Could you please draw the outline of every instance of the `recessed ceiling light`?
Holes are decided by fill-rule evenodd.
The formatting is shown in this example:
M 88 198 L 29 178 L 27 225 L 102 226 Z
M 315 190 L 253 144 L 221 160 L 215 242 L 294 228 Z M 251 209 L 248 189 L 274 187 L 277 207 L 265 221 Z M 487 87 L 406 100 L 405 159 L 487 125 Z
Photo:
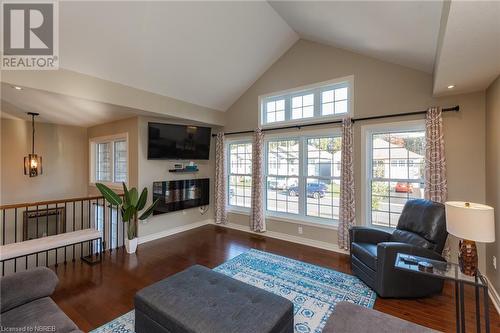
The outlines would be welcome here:
M 455 85 L 450 85 L 446 88 L 451 89 L 455 88 Z
M 13 86 L 11 87 L 17 90 L 22 90 L 23 88 L 19 86 Z

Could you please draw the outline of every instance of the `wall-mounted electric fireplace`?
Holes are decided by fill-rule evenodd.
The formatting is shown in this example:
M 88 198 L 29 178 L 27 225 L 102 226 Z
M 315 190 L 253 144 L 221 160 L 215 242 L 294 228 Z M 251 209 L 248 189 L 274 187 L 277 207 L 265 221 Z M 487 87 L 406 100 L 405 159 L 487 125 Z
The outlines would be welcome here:
M 208 177 L 203 179 L 178 180 L 168 181 L 159 181 L 153 183 L 153 200 L 160 198 L 159 202 L 156 206 L 153 215 L 171 212 L 200 206 L 204 206 L 209 204 L 209 181 Z

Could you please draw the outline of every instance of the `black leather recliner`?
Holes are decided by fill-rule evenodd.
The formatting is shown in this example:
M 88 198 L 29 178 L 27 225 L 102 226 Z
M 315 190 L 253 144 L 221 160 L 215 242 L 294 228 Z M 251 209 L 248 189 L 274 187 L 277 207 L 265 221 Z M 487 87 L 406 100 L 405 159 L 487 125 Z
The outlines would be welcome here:
M 375 228 L 356 226 L 350 227 L 350 237 L 351 263 L 353 273 L 374 290 L 382 297 L 404 298 L 409 297 L 423 297 L 442 292 L 443 280 L 395 269 L 394 265 L 397 253 L 402 253 L 414 255 L 436 260 L 445 261 L 441 254 L 444 248 L 447 236 L 445 214 L 445 208 L 443 204 L 422 199 L 408 200 L 404 207 L 396 229 L 391 233 Z

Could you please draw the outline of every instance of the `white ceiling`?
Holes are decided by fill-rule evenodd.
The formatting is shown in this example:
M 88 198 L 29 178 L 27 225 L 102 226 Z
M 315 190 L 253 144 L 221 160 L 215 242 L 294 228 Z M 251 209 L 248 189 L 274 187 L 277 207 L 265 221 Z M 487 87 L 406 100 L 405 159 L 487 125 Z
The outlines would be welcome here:
M 452 1 L 449 12 L 443 9 L 443 0 L 431 1 L 273 1 L 269 3 L 265 1 L 146 2 L 142 1 L 70 1 L 60 2 L 60 63 L 62 68 L 222 111 L 226 110 L 280 57 L 300 38 L 317 41 L 434 74 L 434 93 L 441 94 L 450 83 L 458 86 L 447 93 L 459 93 L 483 89 L 500 73 L 500 2 L 466 2 Z M 140 113 L 141 111 L 36 90 L 24 92 L 24 99 L 2 85 L 2 112 L 42 111 L 50 121 L 88 126 Z M 435 62 L 438 44 L 441 52 Z M 441 13 L 447 25 L 441 24 Z
M 266 2 L 139 2 L 90 2 L 60 2 L 60 64 L 63 68 L 219 110 L 224 111 L 299 38 L 296 34 Z
M 88 127 L 120 119 L 131 117 L 137 115 L 148 115 L 149 113 L 139 110 L 127 108 L 120 106 L 87 100 L 25 87 L 21 90 L 14 89 L 10 84 L 1 83 L 1 116 L 5 118 L 30 120 L 25 112 L 37 112 L 41 114 L 36 121 L 84 127 Z
M 437 45 L 443 1 L 293 1 L 270 1 L 271 5 L 296 32 L 303 38 L 327 44 L 346 49 L 383 60 L 431 73 L 433 68 Z
M 481 1 L 467 2 L 451 1 L 439 57 L 436 61 L 436 70 L 434 74 L 434 95 L 463 93 L 482 90 L 488 87 L 491 83 L 500 73 L 500 1 Z M 452 90 L 446 88 L 450 85 L 456 85 Z

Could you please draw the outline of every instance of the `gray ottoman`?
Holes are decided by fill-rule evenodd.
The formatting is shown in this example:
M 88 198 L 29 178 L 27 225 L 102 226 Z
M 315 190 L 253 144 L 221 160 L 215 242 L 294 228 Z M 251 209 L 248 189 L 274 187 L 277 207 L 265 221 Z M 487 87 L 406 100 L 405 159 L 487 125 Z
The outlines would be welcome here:
M 225 333 L 240 333 L 293 332 L 293 305 L 289 300 L 221 274 L 202 266 L 197 265 L 141 290 L 135 295 L 135 333 L 154 333 L 159 332 L 180 333 L 184 332 Z

